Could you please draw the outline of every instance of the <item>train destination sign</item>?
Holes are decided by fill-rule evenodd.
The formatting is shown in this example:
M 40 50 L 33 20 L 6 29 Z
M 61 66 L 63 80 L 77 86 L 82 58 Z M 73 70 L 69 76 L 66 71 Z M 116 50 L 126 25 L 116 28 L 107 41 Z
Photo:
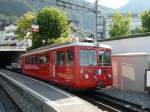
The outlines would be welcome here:
M 39 25 L 33 24 L 32 23 L 31 29 L 32 27 L 32 32 L 39 32 Z

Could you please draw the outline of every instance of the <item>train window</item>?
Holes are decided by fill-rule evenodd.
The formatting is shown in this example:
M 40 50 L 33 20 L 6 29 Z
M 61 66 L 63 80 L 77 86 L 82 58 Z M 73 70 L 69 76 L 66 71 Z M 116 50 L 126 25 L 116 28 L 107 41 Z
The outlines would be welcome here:
M 35 58 L 33 57 L 31 57 L 31 64 L 35 64 Z
M 27 57 L 25 57 L 25 64 L 29 64 L 29 58 Z
M 35 61 L 34 64 L 38 64 L 39 62 L 38 61 L 38 57 L 37 56 L 33 57 L 35 58 L 34 61 Z
M 44 56 L 46 57 L 46 64 L 49 64 L 50 62 L 50 56 L 48 55 Z
M 56 64 L 59 65 L 64 65 L 65 63 L 65 55 L 63 51 L 59 52 L 56 52 Z
M 41 56 L 39 62 L 40 64 L 44 64 L 46 61 L 46 57 L 45 56 Z
M 108 51 L 100 51 L 99 54 L 99 62 L 101 66 L 111 66 L 111 53 Z
M 28 64 L 32 64 L 32 58 L 33 57 L 29 56 L 29 60 Z
M 96 50 L 80 50 L 80 66 L 93 66 L 97 65 L 96 54 Z
M 45 56 L 40 56 L 39 61 L 40 64 L 46 64 L 50 63 L 50 59 L 49 55 L 43 55 Z
M 73 62 L 73 56 L 74 54 L 72 49 L 68 49 L 70 50 L 67 50 L 67 64 L 72 64 Z

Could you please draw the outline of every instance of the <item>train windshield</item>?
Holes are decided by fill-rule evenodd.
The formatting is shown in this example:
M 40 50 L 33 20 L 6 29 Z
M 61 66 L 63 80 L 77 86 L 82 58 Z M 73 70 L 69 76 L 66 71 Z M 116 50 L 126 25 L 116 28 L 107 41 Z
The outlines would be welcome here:
M 111 53 L 108 51 L 99 51 L 99 64 L 102 66 L 111 66 Z
M 80 50 L 80 66 L 96 66 L 97 65 L 96 54 L 96 50 Z

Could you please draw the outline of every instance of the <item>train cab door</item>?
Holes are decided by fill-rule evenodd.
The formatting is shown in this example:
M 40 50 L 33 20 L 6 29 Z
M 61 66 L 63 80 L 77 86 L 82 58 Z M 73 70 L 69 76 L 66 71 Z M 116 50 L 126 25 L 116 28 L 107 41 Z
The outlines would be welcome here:
M 74 49 L 72 48 L 70 48 L 66 50 L 66 73 L 67 77 L 66 77 L 69 82 L 73 80 L 74 77 L 73 72 L 74 70 L 75 72 L 75 66 L 74 68 L 75 61 L 74 60 L 75 58 L 74 53 Z
M 53 51 L 51 52 L 50 53 L 51 58 L 50 63 L 50 67 L 51 71 L 50 74 L 52 78 L 52 80 L 54 80 L 56 76 L 56 66 L 55 61 L 56 57 L 55 59 L 56 55 L 56 51 Z
M 59 83 L 64 84 L 66 75 L 65 76 L 66 71 L 65 73 L 66 69 L 65 56 L 65 49 L 57 49 L 57 51 L 55 53 L 55 63 L 56 61 L 55 68 L 55 78 L 56 76 L 55 80 L 56 78 L 55 82 Z

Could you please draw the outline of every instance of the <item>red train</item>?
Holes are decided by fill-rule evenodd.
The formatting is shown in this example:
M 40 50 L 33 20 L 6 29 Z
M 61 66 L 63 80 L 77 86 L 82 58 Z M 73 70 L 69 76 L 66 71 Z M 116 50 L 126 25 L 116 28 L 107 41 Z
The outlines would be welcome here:
M 98 87 L 102 87 L 111 86 L 113 81 L 112 76 L 111 55 L 111 48 L 108 46 L 104 45 L 98 46 L 100 45 L 94 43 L 78 42 L 73 42 L 75 43 L 71 43 L 58 46 L 49 46 L 42 49 L 38 49 L 27 53 L 22 55 L 21 58 L 21 69 L 23 73 L 40 79 L 49 81 L 53 82 L 69 87 L 76 89 L 90 89 Z

